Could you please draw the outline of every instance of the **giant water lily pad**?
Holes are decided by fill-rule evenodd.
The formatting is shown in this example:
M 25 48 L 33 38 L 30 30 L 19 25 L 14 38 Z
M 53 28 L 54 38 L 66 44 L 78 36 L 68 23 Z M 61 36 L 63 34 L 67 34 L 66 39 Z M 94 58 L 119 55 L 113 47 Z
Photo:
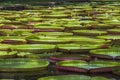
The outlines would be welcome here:
M 15 20 L 16 18 L 20 18 L 20 15 L 19 15 L 15 14 L 17 15 L 12 16 L 14 15 L 10 16 L 12 15 L 8 16 L 5 16 L 5 19 L 11 20 Z
M 63 31 L 64 29 L 64 27 L 60 27 L 50 26 L 34 26 L 34 28 L 35 28 L 43 30 L 54 30 Z
M 115 61 L 108 61 L 110 62 L 106 61 L 92 61 L 88 64 L 91 66 L 94 66 L 95 68 L 90 69 L 90 72 L 93 73 L 106 72 L 112 72 L 113 69 L 120 68 L 120 63 Z
M 58 56 L 62 54 L 63 53 L 57 52 L 50 52 L 52 53 L 44 52 L 46 53 L 36 54 L 29 54 L 25 55 L 25 57 L 30 58 L 48 58 L 54 56 Z M 26 54 L 26 53 L 25 52 L 25 54 Z
M 106 39 L 115 40 L 119 40 L 120 38 L 120 36 L 118 35 L 113 35 L 115 36 L 111 35 L 106 35 L 108 36 L 99 36 L 96 38 Z
M 108 40 L 98 39 L 92 38 L 81 36 L 74 36 L 72 37 L 64 37 L 62 38 L 68 39 L 75 43 L 108 43 L 112 41 Z
M 72 36 L 73 34 L 73 33 L 61 32 L 40 32 L 38 33 L 37 34 L 37 35 L 41 35 L 48 36 Z
M 120 42 L 120 36 L 118 35 L 106 35 L 104 36 L 97 36 L 97 38 L 102 39 L 108 40 L 112 40 L 113 43 L 119 42 L 118 43 Z
M 97 21 L 87 20 L 82 20 L 84 21 L 80 21 L 81 25 L 87 25 L 90 24 L 88 25 L 93 24 L 98 24 L 98 22 Z
M 70 16 L 65 14 L 61 14 L 59 15 L 46 15 L 43 17 L 48 18 L 68 18 Z
M 35 27 L 38 26 L 42 27 L 40 26 L 49 27 L 47 26 L 51 27 L 52 25 L 50 22 L 46 22 L 42 23 L 36 22 L 38 23 L 32 22 L 33 23 L 30 22 L 29 24 L 34 24 Z M 54 27 L 55 27 L 55 26 L 54 25 Z
M 120 68 L 120 63 L 119 62 L 115 62 L 101 61 L 90 61 L 89 63 L 84 61 L 78 60 L 64 60 L 66 61 L 61 61 L 57 63 L 57 69 L 62 70 L 72 71 L 77 72 L 86 72 L 90 71 L 91 73 L 98 72 L 109 72 L 113 70 L 111 69 L 118 67 L 119 66 Z
M 4 29 L 15 29 L 22 28 L 24 26 L 17 23 L 21 23 L 17 21 L 14 21 L 15 22 L 11 22 L 11 25 L 9 21 L 9 24 L 7 24 L 1 27 Z
M 70 43 L 72 41 L 68 39 L 67 41 L 67 39 L 57 38 L 42 38 L 40 39 L 29 39 L 28 42 L 30 43 L 43 44 L 59 44 Z
M 84 29 L 86 29 L 88 28 L 79 24 L 70 24 L 72 23 L 65 25 L 63 26 L 67 29 L 74 30 Z
M 34 53 L 26 52 L 17 52 L 17 57 L 24 58 L 26 58 L 27 55 L 32 55 Z
M 15 51 L 12 52 L 0 51 L 0 58 L 8 58 L 15 57 L 15 56 L 17 52 Z
M 83 44 L 61 44 L 57 45 L 57 46 L 60 51 L 67 52 L 88 52 L 90 50 L 102 47 L 102 45 L 97 45 Z
M 98 65 L 99 69 L 101 66 L 102 68 L 107 67 L 111 67 L 120 66 L 120 63 L 119 62 L 111 61 L 107 62 L 109 61 L 91 61 L 90 64 L 92 66 L 96 66 L 97 67 Z
M 29 35 L 32 34 L 33 30 L 27 29 L 15 29 L 13 30 L 12 31 L 12 35 L 19 36 L 25 35 Z
M 24 37 L 22 36 L 0 36 L 0 39 L 24 39 Z
M 111 80 L 111 79 L 103 77 L 95 76 L 96 77 L 92 77 L 91 80 Z
M 8 51 L 12 45 L 6 44 L 0 44 L 0 50 L 3 51 Z
M 112 59 L 116 59 L 118 57 L 120 57 L 120 50 L 118 49 L 95 49 L 97 50 L 92 50 L 90 51 L 92 56 L 94 56 L 100 58 Z M 120 58 L 118 58 L 118 59 L 119 59 Z
M 108 33 L 106 31 L 102 31 L 94 30 L 74 30 L 73 32 L 75 33 L 73 34 L 80 35 L 92 36 L 105 35 Z
M 114 26 L 120 26 L 120 21 L 116 19 L 112 19 L 114 20 L 105 20 L 101 22 L 106 23 L 111 25 Z
M 47 61 L 35 59 L 0 59 L 0 63 L 1 61 L 0 66 L 0 71 L 5 72 L 20 72 L 31 71 L 42 70 L 48 66 L 49 64 L 49 62 Z
M 97 76 L 93 77 L 82 75 L 62 75 L 58 76 L 52 76 L 40 78 L 37 80 L 49 80 L 47 79 L 52 80 L 102 80 L 100 79 L 105 80 L 110 80 L 110 79 L 103 77 Z
M 109 28 L 108 33 L 113 34 L 120 34 L 120 29 L 110 29 Z
M 12 33 L 11 30 L 7 29 L 0 29 L 0 35 L 5 36 L 10 35 Z
M 41 18 L 38 18 L 31 17 L 27 18 L 22 18 L 16 19 L 19 21 L 25 23 L 30 22 L 34 21 L 32 22 L 37 22 L 41 21 Z
M 16 36 L 0 36 L 1 42 L 7 44 L 25 44 L 26 43 L 26 39 L 25 41 L 24 37 L 20 36 L 22 37 Z
M 56 11 L 54 12 L 58 11 L 65 12 L 62 10 L 66 10 L 66 8 L 61 6 L 62 7 L 54 7 L 51 9 Z
M 15 45 L 11 46 L 11 50 L 16 51 L 28 52 L 35 53 L 48 52 L 55 51 L 55 45 L 51 45 L 43 44 L 27 44 L 23 45 Z
M 82 76 L 78 75 L 64 75 L 62 76 L 54 76 L 44 77 L 37 80 L 49 80 L 47 79 L 52 80 L 89 80 L 91 78 L 88 76 L 80 75 Z
M 78 60 L 68 60 L 64 61 L 61 61 L 57 63 L 58 66 L 71 67 L 77 67 L 75 68 L 79 67 L 77 68 L 82 68 L 86 66 L 88 63 L 86 61 Z
M 110 29 L 115 27 L 109 24 L 104 24 L 106 23 L 102 24 L 104 23 L 100 24 L 93 24 L 90 26 L 88 27 L 95 29 Z
M 4 12 L 0 12 L 0 15 L 11 15 L 13 13 Z
M 52 11 L 48 9 L 45 10 L 41 9 L 39 10 L 24 10 L 24 12 L 36 12 L 34 13 L 39 12 L 48 12 L 48 13 Z
M 76 54 L 78 55 L 74 54 L 63 54 L 65 55 L 53 56 L 49 58 L 56 61 L 71 60 L 81 60 L 90 61 L 91 59 L 89 55 L 80 55 Z
M 3 39 L 2 43 L 9 44 L 25 44 L 26 42 L 26 40 L 24 39 Z

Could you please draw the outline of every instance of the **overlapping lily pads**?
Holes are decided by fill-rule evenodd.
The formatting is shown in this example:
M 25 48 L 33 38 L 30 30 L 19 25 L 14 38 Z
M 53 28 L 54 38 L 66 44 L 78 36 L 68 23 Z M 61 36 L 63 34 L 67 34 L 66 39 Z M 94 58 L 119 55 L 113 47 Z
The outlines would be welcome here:
M 106 61 L 91 61 L 93 57 L 109 59 L 120 59 L 119 50 L 118 46 L 119 48 L 120 40 L 119 35 L 120 17 L 119 4 L 113 3 L 115 4 L 108 4 L 103 5 L 95 3 L 88 3 L 64 5 L 58 6 L 54 5 L 53 6 L 54 2 L 51 2 L 49 7 L 47 6 L 35 6 L 32 8 L 33 10 L 11 11 L 6 11 L 8 10 L 2 11 L 0 13 L 0 48 L 0 57 L 3 58 L 13 58 L 11 57 L 20 58 L 30 58 L 29 60 L 27 59 L 10 59 L 0 60 L 0 71 L 7 72 L 11 71 L 16 72 L 33 71 L 35 74 L 34 70 L 38 71 L 42 69 L 47 67 L 49 63 L 45 61 L 38 60 L 40 58 L 45 58 L 45 59 L 50 57 L 51 59 L 56 61 L 57 63 L 57 69 L 61 70 L 87 73 L 87 72 L 91 73 L 104 72 L 110 72 L 115 68 L 120 68 L 120 66 L 119 62 L 115 61 L 116 62 Z M 109 79 L 101 77 L 80 76 L 78 75 L 71 75 L 67 76 L 59 76 L 43 78 L 39 79 L 41 80 L 50 80 L 48 79 L 55 80 L 86 80 L 109 80 Z M 113 50 L 112 48 L 108 49 L 100 49 L 103 48 L 108 48 L 114 44 L 115 42 L 115 47 Z M 88 54 L 91 49 L 91 53 L 90 55 Z M 107 33 L 109 34 L 111 35 L 107 35 Z M 83 54 L 85 55 L 81 55 L 81 53 Z M 37 58 L 37 60 L 36 59 L 32 58 Z M 5 43 L 7 44 L 2 44 Z M 33 54 L 36 53 L 38 54 Z M 68 53 L 70 54 L 65 54 Z M 87 53 L 88 55 L 85 54 Z M 81 61 L 84 60 L 86 61 Z M 117 47 L 116 46 L 117 43 Z

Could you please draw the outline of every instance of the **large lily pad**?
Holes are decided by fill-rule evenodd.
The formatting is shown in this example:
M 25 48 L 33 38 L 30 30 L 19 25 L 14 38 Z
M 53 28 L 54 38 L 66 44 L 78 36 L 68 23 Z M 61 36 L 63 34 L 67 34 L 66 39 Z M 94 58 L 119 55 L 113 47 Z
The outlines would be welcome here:
M 0 58 L 11 58 L 16 56 L 17 52 L 15 51 L 12 52 L 0 51 Z
M 112 41 L 108 40 L 98 39 L 92 38 L 81 36 L 74 36 L 72 37 L 64 37 L 62 38 L 69 39 L 73 42 L 76 43 L 98 43 L 96 44 L 101 43 L 108 43 Z
M 52 80 L 87 80 L 92 79 L 88 76 L 80 75 L 82 76 L 78 75 L 64 75 L 62 76 L 54 76 L 44 77 L 37 80 L 49 80 L 47 79 Z
M 106 23 L 111 25 L 114 26 L 120 26 L 120 21 L 116 19 L 111 19 L 113 20 L 105 20 L 101 22 Z
M 105 35 L 108 33 L 105 31 L 92 30 L 74 30 L 74 32 L 73 30 L 74 34 L 79 35 L 92 36 Z
M 59 15 L 46 15 L 43 17 L 48 18 L 68 18 L 70 16 L 65 14 L 61 14 Z
M 13 35 L 17 36 L 28 35 L 32 34 L 33 30 L 27 29 L 15 29 L 13 30 L 12 31 L 12 37 Z
M 105 39 L 115 40 L 119 40 L 120 38 L 120 36 L 118 35 L 113 35 L 115 36 L 111 35 L 106 35 L 108 36 L 98 36 L 98 38 Z
M 90 61 L 91 59 L 89 55 L 80 55 L 76 54 L 78 55 L 74 54 L 63 54 L 65 55 L 53 56 L 49 58 L 56 61 L 71 60 L 81 60 Z
M 28 44 L 24 45 L 15 45 L 11 46 L 11 50 L 16 51 L 28 52 L 35 53 L 48 52 L 55 51 L 55 45 L 51 45 L 43 44 Z
M 9 44 L 26 44 L 26 40 L 24 39 L 6 39 L 2 41 L 2 43 Z
M 118 35 L 108 35 L 104 36 L 98 36 L 96 37 L 100 39 L 111 40 L 111 43 L 116 45 L 117 43 L 117 45 L 120 44 L 120 36 Z
M 36 54 L 29 54 L 25 55 L 25 57 L 30 58 L 48 58 L 54 56 L 58 56 L 62 54 L 63 53 L 57 52 L 53 52 L 49 53 L 45 52 L 46 53 Z M 25 54 L 26 54 L 26 53 L 25 52 Z
M 40 44 L 61 44 L 70 43 L 71 41 L 66 39 L 58 38 L 54 38 L 52 39 L 48 38 L 44 39 L 46 38 L 42 39 L 32 39 L 28 40 L 29 43 Z
M 111 67 L 120 66 L 120 63 L 119 62 L 111 61 L 107 62 L 109 61 L 91 61 L 90 64 L 91 66 L 95 66 L 99 68 Z
M 108 33 L 113 34 L 120 34 L 120 29 L 110 29 L 109 28 Z
M 110 80 L 110 79 L 103 77 L 97 76 L 93 77 L 82 75 L 61 75 L 59 76 L 52 76 L 40 78 L 37 80 L 49 80 L 47 79 L 52 80 Z
M 45 30 L 54 30 L 63 31 L 64 29 L 64 27 L 60 27 L 52 26 L 35 26 L 33 27 L 38 29 Z
M 88 27 L 95 29 L 110 29 L 114 27 L 115 26 L 109 25 L 111 24 L 107 24 L 103 23 L 105 24 L 93 24 L 90 26 Z
M 6 60 L 2 59 L 0 61 L 1 62 L 0 65 L 0 71 L 5 72 L 18 72 L 31 71 L 42 70 L 48 66 L 49 64 L 49 62 L 47 61 L 35 59 L 30 60 L 32 59 L 4 59 Z
M 12 16 L 14 15 L 10 16 L 5 16 L 5 19 L 11 20 L 15 20 L 16 18 L 20 18 L 20 15 L 19 15 L 15 14 L 17 15 Z
M 37 34 L 37 35 L 41 35 L 48 36 L 72 36 L 73 34 L 73 33 L 61 32 L 40 32 L 38 33 Z
M 88 28 L 79 24 L 81 23 L 77 24 L 72 23 L 74 24 L 71 23 L 63 26 L 67 29 L 73 30 L 86 29 Z
M 120 68 L 120 63 L 115 61 L 108 61 L 110 62 L 106 61 L 91 61 L 89 65 L 92 66 L 97 67 L 95 68 L 90 69 L 90 72 L 93 73 L 107 72 L 112 72 L 113 69 Z
M 112 59 L 117 59 L 115 58 L 120 59 L 117 57 L 120 57 L 120 50 L 118 49 L 95 49 L 97 50 L 92 50 L 90 51 L 92 56 L 94 56 L 99 58 Z
M 113 71 L 111 70 L 119 66 L 120 68 L 120 63 L 119 62 L 115 62 L 101 61 L 90 61 L 89 63 L 84 61 L 78 60 L 67 60 L 65 61 L 61 61 L 57 63 L 57 69 L 62 70 L 72 71 L 77 72 L 86 72 L 90 71 L 91 73 L 102 72 L 108 72 Z
M 96 77 L 92 77 L 91 80 L 112 80 L 104 77 L 94 76 Z
M 8 51 L 12 45 L 6 44 L 0 44 L 0 50 L 3 51 Z
M 2 36 L 6 36 L 11 34 L 12 33 L 11 30 L 7 29 L 1 29 L 0 32 L 1 37 Z
M 24 37 L 22 36 L 0 36 L 0 39 L 17 39 L 15 40 L 20 39 L 24 39 Z
M 97 45 L 83 44 L 61 44 L 57 45 L 59 50 L 65 52 L 88 52 L 90 50 L 102 47 L 102 45 Z

